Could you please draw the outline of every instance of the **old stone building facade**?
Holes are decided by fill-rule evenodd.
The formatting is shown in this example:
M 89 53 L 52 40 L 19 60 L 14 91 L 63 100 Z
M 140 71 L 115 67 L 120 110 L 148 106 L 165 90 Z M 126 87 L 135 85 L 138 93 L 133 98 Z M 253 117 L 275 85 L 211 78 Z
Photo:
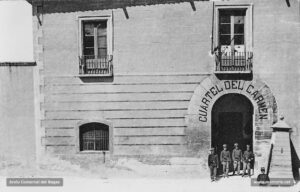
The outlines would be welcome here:
M 34 28 L 34 42 L 38 89 L 37 99 L 39 104 L 36 108 L 37 134 L 37 155 L 52 154 L 68 160 L 80 159 L 88 163 L 104 158 L 123 156 L 156 156 L 206 158 L 208 149 L 212 146 L 219 152 L 223 143 L 227 143 L 231 149 L 236 141 L 244 150 L 246 143 L 251 145 L 255 155 L 255 169 L 263 166 L 267 167 L 272 133 L 271 126 L 278 121 L 278 117 L 281 113 L 292 127 L 291 138 L 296 151 L 300 152 L 299 143 L 299 96 L 300 92 L 299 83 L 300 37 L 299 0 L 241 0 L 219 1 L 166 1 L 70 0 L 66 1 L 50 0 L 32 0 Z

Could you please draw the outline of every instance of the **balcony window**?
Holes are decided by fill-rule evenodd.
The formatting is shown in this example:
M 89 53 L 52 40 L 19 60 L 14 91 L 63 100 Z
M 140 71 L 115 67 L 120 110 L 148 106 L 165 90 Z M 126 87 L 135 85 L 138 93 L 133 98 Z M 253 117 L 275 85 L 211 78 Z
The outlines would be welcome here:
M 109 76 L 113 76 L 113 71 L 111 41 L 111 20 L 108 16 L 108 18 L 99 18 L 86 18 L 80 19 L 81 35 L 81 54 L 79 60 L 80 60 L 79 65 L 79 73 L 83 75 L 90 75 Z
M 214 51 L 216 64 L 215 73 L 252 73 L 252 63 L 253 59 L 252 46 L 252 30 L 251 11 L 248 6 L 217 6 L 216 10 L 215 33 Z

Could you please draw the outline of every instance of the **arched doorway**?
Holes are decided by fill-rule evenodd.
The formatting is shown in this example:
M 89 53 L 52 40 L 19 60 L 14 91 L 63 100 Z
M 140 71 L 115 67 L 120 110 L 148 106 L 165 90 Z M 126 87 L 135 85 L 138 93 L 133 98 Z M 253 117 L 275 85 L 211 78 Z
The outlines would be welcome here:
M 222 149 L 223 142 L 227 142 L 231 151 L 232 144 L 241 138 L 241 147 L 244 151 L 245 142 L 249 142 L 255 155 L 254 169 L 267 166 L 268 160 L 268 150 L 270 145 L 272 132 L 271 125 L 277 121 L 277 113 L 278 113 L 276 100 L 269 86 L 256 76 L 251 80 L 220 80 L 215 75 L 211 75 L 202 80 L 200 84 L 196 88 L 188 106 L 188 112 L 186 116 L 186 120 L 187 126 L 185 131 L 187 144 L 187 155 L 200 156 L 206 157 L 208 149 L 212 146 L 217 148 L 218 154 Z M 218 128 L 222 125 L 222 129 L 229 125 L 228 119 L 238 119 L 233 121 L 232 127 L 238 127 L 243 126 L 242 129 L 235 128 L 236 132 L 232 131 L 230 140 L 218 141 L 221 138 L 228 138 L 226 137 L 220 137 L 224 133 L 217 132 Z M 239 129 L 245 131 L 237 133 Z M 238 124 L 241 118 L 243 123 Z M 243 113 L 242 117 L 237 113 Z M 248 116 L 248 120 L 243 118 Z
M 230 152 L 233 148 L 234 143 L 238 143 L 241 149 L 244 150 L 247 143 L 253 146 L 253 106 L 250 100 L 242 94 L 230 93 L 222 96 L 215 102 L 212 108 L 211 117 L 211 146 L 215 147 L 218 155 L 222 150 L 222 145 L 227 144 Z

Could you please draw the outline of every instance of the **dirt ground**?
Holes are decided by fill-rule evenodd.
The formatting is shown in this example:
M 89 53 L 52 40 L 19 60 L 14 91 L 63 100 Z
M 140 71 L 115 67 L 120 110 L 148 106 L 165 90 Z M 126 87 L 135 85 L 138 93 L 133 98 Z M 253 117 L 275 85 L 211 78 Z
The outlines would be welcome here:
M 8 163 L 2 162 L 0 169 L 0 192 L 4 191 L 37 192 L 55 192 L 59 191 L 63 192 L 86 191 L 125 192 L 175 192 L 208 192 L 212 191 L 220 192 L 224 192 L 228 191 L 233 192 L 249 191 L 260 192 L 300 192 L 300 184 L 298 183 L 291 187 L 257 187 L 251 186 L 251 181 L 249 177 L 231 176 L 228 178 L 222 178 L 215 182 L 210 181 L 207 168 L 200 163 L 195 161 L 195 163 L 189 161 L 189 163 L 180 162 L 175 159 L 171 164 L 158 165 L 148 164 L 132 159 L 121 159 L 111 164 L 106 165 L 102 164 L 88 170 L 76 165 L 57 159 L 54 159 L 46 161 L 38 166 L 33 166 L 26 164 Z M 64 182 L 63 187 L 6 187 L 6 177 L 36 178 L 41 177 L 63 178 Z
M 53 192 L 62 191 L 62 192 L 87 191 L 126 192 L 197 192 L 201 191 L 206 192 L 217 192 L 221 191 L 240 192 L 244 191 L 255 192 L 300 192 L 300 184 L 290 187 L 251 187 L 249 178 L 234 177 L 230 177 L 227 179 L 223 179 L 216 182 L 211 183 L 209 179 L 204 178 L 182 179 L 160 179 L 156 178 L 122 179 L 93 179 L 73 177 L 64 177 L 64 187 L 6 187 L 5 178 L 1 177 L 0 180 L 0 191 L 11 192 L 15 191 L 20 192 Z

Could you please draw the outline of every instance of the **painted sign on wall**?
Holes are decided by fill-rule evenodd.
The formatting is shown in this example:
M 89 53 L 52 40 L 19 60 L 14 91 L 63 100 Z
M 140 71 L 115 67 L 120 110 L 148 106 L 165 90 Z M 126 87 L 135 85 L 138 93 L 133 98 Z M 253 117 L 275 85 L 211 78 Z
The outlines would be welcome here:
M 208 109 L 209 109 L 211 101 L 219 94 L 227 90 L 236 90 L 241 92 L 249 98 L 256 102 L 258 110 L 258 113 L 259 119 L 268 119 L 268 110 L 265 99 L 261 93 L 259 92 L 258 88 L 253 85 L 255 84 L 250 83 L 250 84 L 245 82 L 247 81 L 239 80 L 225 80 L 227 81 L 223 81 L 219 84 L 212 85 L 204 95 L 201 100 L 201 102 L 199 110 L 199 121 L 203 122 L 207 122 Z

